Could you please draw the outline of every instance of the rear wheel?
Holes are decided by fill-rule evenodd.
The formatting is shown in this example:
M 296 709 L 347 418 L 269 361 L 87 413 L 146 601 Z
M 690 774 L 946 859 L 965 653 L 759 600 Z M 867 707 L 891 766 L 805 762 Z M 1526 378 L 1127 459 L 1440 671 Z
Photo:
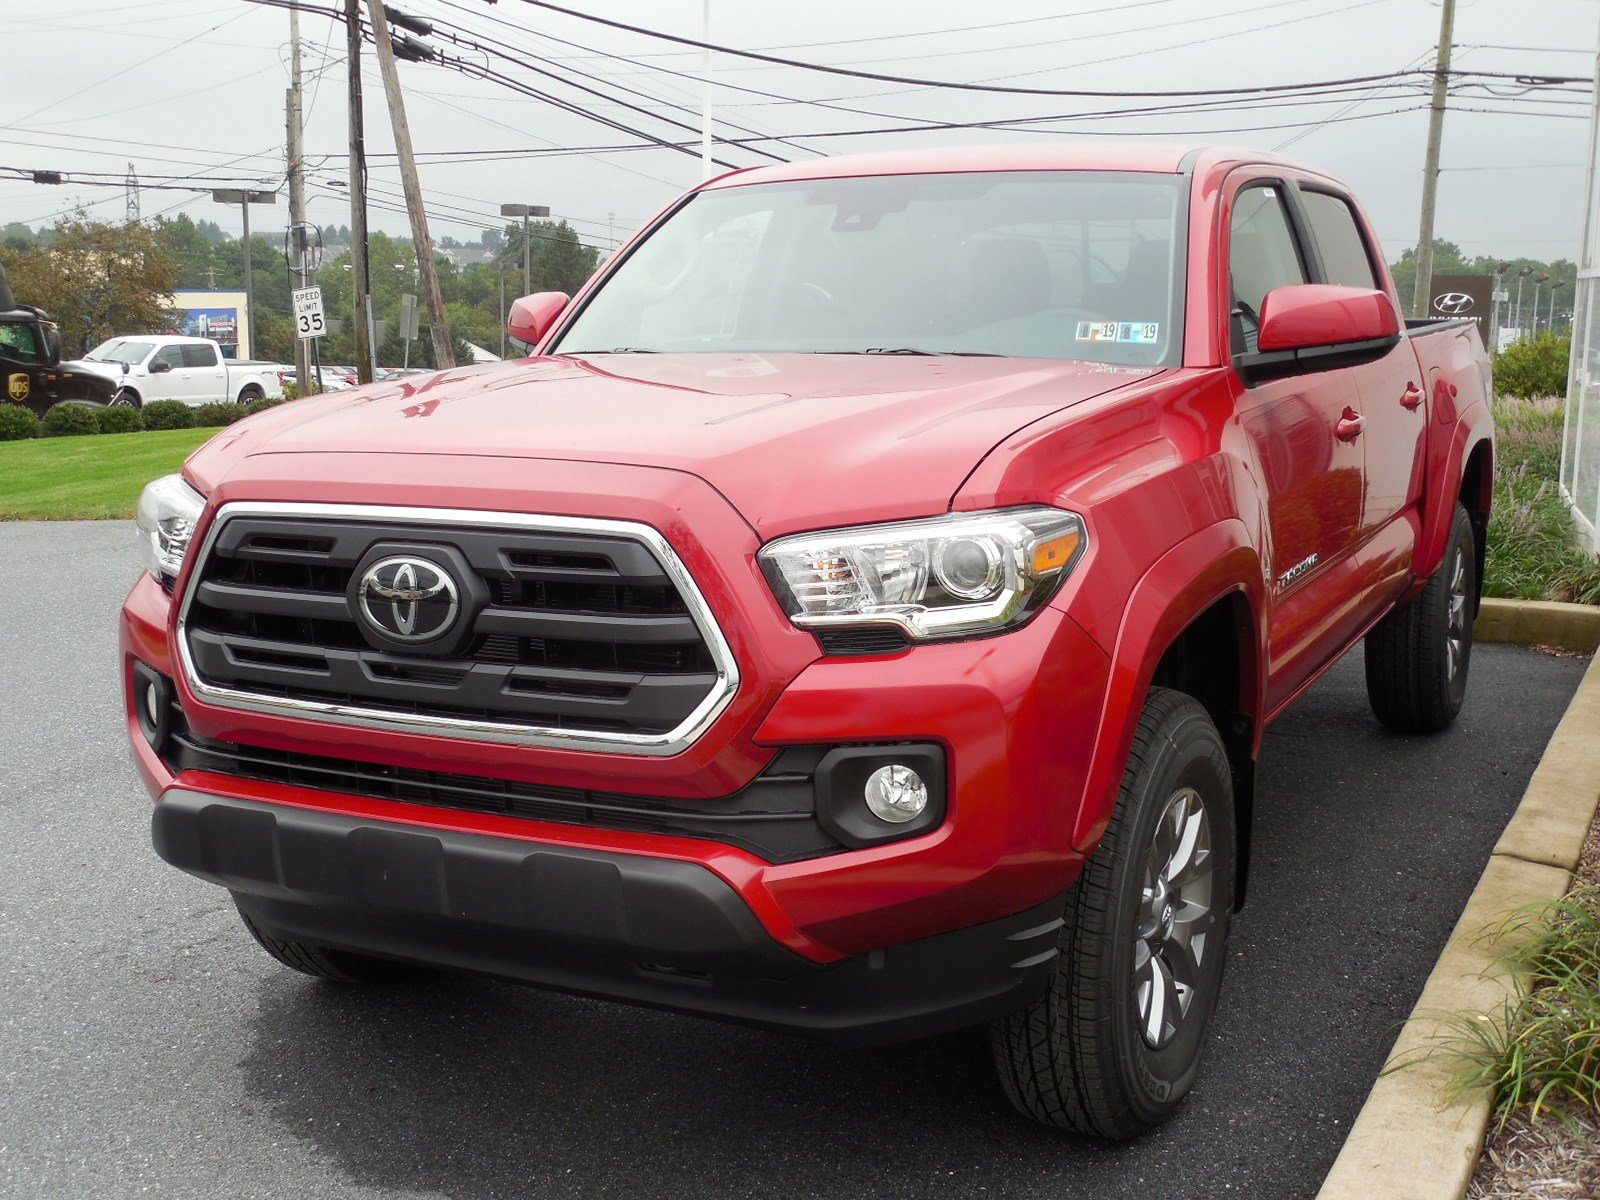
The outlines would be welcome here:
M 1153 689 L 1140 719 L 1120 792 L 1107 831 L 1067 899 L 1053 987 L 1041 1001 L 991 1027 L 994 1056 L 1005 1092 L 1020 1112 L 1048 1125 L 1108 1138 L 1128 1138 L 1163 1120 L 1175 1109 L 1196 1079 L 1208 1023 L 1220 989 L 1234 888 L 1234 820 L 1231 772 L 1220 736 L 1206 711 L 1187 694 Z
M 304 974 L 327 981 L 350 985 L 391 982 L 400 977 L 405 969 L 401 965 L 373 957 L 311 944 L 277 938 L 261 926 L 240 906 L 239 912 L 245 926 L 258 945 L 281 964 Z
M 136 409 L 142 408 L 140 397 L 130 389 L 124 388 L 117 391 L 110 402 L 111 407 L 126 407 Z
M 264 398 L 264 392 L 259 386 L 252 384 L 244 387 L 237 398 L 240 404 L 248 404 Z
M 1444 558 L 1440 567 L 1421 592 L 1393 610 L 1366 636 L 1364 651 L 1367 688 L 1371 707 L 1382 724 L 1395 731 L 1428 733 L 1442 731 L 1454 721 L 1464 700 L 1472 647 L 1476 588 L 1476 541 L 1466 509 L 1457 505 Z

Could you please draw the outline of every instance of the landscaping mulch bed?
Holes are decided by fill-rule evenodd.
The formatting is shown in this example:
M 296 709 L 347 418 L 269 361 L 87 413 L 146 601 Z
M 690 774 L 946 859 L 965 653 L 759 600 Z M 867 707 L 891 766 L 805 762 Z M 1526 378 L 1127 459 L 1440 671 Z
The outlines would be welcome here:
M 1524 1111 L 1513 1115 L 1501 1128 L 1493 1123 L 1467 1194 L 1469 1200 L 1600 1200 L 1600 1110 L 1568 1110 L 1563 1113 L 1543 1112 L 1537 1121 L 1529 1121 Z M 1600 810 L 1597 811 L 1585 841 L 1574 884 L 1600 885 Z

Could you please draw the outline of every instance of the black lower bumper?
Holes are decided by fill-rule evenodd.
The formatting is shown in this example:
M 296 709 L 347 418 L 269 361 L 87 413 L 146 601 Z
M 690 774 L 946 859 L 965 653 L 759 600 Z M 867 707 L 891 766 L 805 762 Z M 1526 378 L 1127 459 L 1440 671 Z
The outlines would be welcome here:
M 1053 974 L 1062 907 L 1059 900 L 995 921 L 819 966 L 776 943 L 736 892 L 719 877 L 694 864 L 402 825 L 172 789 L 157 804 L 153 819 L 154 846 L 164 861 L 234 892 L 242 908 L 271 936 L 862 1044 L 923 1036 L 975 1024 L 1016 1010 L 1043 994 Z

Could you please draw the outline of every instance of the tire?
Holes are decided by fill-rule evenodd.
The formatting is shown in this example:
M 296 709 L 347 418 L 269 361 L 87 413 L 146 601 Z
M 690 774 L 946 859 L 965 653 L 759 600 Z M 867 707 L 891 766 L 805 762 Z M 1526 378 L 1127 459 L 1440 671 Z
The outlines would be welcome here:
M 1422 591 L 1393 610 L 1366 635 L 1364 650 L 1367 691 L 1373 712 L 1384 726 L 1396 732 L 1437 733 L 1452 724 L 1464 701 L 1472 647 L 1476 591 L 1476 542 L 1467 510 L 1457 504 L 1443 561 Z
M 242 405 L 251 403 L 264 398 L 264 392 L 259 386 L 251 384 L 245 386 L 240 392 L 237 398 L 237 402 Z
M 1109 1139 L 1128 1139 L 1159 1123 L 1175 1110 L 1197 1077 L 1208 1025 L 1220 991 L 1234 890 L 1235 836 L 1232 776 L 1221 738 L 1205 709 L 1184 693 L 1154 688 L 1140 717 L 1116 804 L 1102 840 L 1067 896 L 1054 984 L 1043 999 L 991 1026 L 992 1050 L 1003 1088 L 1017 1110 L 1044 1124 Z M 1154 1011 L 1154 982 L 1161 982 L 1162 1011 Z M 1186 994 L 1176 981 L 1180 974 L 1189 977 Z
M 400 977 L 404 970 L 399 964 L 368 956 L 309 944 L 275 938 L 261 927 L 239 906 L 240 918 L 257 944 L 282 965 L 317 979 L 347 985 L 359 985 L 391 982 Z
M 122 388 L 117 391 L 109 402 L 109 406 L 116 407 L 127 407 L 135 409 L 142 409 L 142 402 L 137 393 L 127 388 Z

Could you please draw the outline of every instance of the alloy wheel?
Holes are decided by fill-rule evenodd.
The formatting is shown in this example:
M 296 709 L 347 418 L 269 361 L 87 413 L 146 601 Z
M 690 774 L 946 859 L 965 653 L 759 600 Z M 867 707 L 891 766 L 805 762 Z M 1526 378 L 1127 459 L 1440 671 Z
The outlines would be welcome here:
M 1448 598 L 1447 657 L 1448 680 L 1453 683 L 1459 675 L 1466 650 L 1467 624 L 1467 591 L 1465 555 L 1458 550 L 1454 556 Z
M 1207 954 L 1218 952 L 1211 937 L 1216 921 L 1213 902 L 1211 828 L 1204 802 L 1195 788 L 1183 787 L 1171 796 L 1156 826 L 1148 856 L 1140 904 L 1133 959 L 1132 984 L 1134 1007 L 1142 1036 L 1149 1047 L 1159 1051 L 1175 1038 L 1193 1002 L 1201 964 Z

